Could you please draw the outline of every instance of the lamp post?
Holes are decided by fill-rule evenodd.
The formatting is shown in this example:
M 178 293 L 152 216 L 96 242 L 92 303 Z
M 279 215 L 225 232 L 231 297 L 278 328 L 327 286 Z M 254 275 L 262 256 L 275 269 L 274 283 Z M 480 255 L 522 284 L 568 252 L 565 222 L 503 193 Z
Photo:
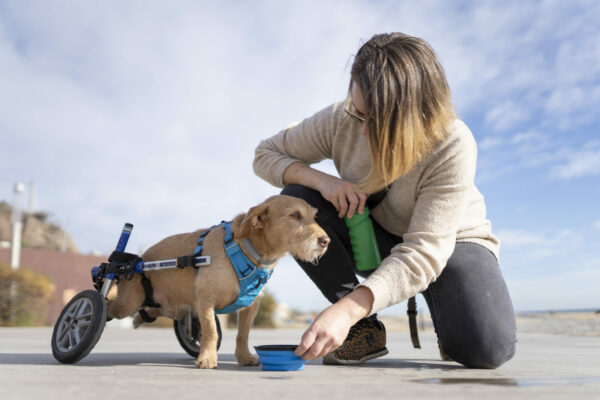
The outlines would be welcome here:
M 23 224 L 22 221 L 22 215 L 21 198 L 22 194 L 25 190 L 25 185 L 19 182 L 14 185 L 14 198 L 12 212 L 12 220 L 11 218 L 12 226 L 11 253 L 11 266 L 13 270 L 19 269 L 20 259 L 21 241 Z

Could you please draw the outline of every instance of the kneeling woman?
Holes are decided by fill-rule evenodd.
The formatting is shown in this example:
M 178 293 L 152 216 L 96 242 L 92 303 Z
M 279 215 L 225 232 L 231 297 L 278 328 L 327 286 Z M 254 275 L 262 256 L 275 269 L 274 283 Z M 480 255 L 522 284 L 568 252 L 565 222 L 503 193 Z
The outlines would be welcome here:
M 303 198 L 319 210 L 317 220 L 331 238 L 329 250 L 317 265 L 298 263 L 332 304 L 319 315 L 304 334 L 296 353 L 306 359 L 324 358 L 325 363 L 354 364 L 386 354 L 385 329 L 374 313 L 422 292 L 428 304 L 442 353 L 469 368 L 497 368 L 515 354 L 516 331 L 513 307 L 498 264 L 499 243 L 486 217 L 484 200 L 474 183 L 476 167 L 476 144 L 468 127 L 455 116 L 444 72 L 431 47 L 421 39 L 399 33 L 375 35 L 359 49 L 352 66 L 349 97 L 344 101 L 330 106 L 259 144 L 254 161 L 255 172 L 270 183 L 283 188 L 282 194 Z M 343 219 L 363 210 L 368 203 L 383 263 L 359 285 L 347 228 Z M 308 165 L 332 158 L 341 179 L 313 169 Z

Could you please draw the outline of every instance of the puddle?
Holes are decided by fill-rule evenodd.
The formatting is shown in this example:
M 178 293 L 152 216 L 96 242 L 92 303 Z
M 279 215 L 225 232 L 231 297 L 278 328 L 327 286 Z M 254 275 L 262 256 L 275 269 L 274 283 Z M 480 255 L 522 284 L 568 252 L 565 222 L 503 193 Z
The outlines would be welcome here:
M 425 379 L 413 381 L 418 383 L 441 384 L 445 385 L 460 384 L 474 384 L 483 385 L 506 386 L 528 386 L 526 385 L 521 385 L 518 380 L 513 379 L 501 378 L 483 378 L 479 379 L 473 378 L 433 378 L 429 379 Z
M 278 380 L 292 379 L 292 377 L 286 376 L 267 376 L 265 377 L 261 377 L 261 379 Z
M 468 384 L 513 387 L 543 386 L 562 385 L 569 385 L 589 383 L 600 383 L 600 377 L 583 377 L 581 378 L 547 379 L 522 379 L 500 378 L 432 378 L 419 380 L 415 380 L 412 382 L 422 383 L 448 385 L 470 385 Z

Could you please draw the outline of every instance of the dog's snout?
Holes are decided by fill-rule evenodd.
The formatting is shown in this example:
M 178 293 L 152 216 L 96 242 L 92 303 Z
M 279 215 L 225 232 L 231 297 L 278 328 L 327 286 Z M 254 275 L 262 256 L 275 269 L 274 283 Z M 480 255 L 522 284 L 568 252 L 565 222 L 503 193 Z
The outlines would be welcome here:
M 318 238 L 318 243 L 322 248 L 326 248 L 330 242 L 330 240 L 328 236 L 322 236 Z

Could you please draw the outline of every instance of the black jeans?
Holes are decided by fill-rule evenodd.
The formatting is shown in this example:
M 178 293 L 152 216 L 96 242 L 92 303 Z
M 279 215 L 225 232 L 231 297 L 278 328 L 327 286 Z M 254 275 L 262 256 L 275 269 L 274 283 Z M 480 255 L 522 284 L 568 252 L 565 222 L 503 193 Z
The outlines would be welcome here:
M 478 244 L 466 242 L 457 242 L 453 253 L 439 277 L 422 293 L 428 305 L 436 333 L 444 352 L 454 360 L 469 368 L 497 368 L 512 357 L 516 349 L 516 326 L 513 306 L 496 258 L 489 250 Z M 356 270 L 347 228 L 343 219 L 338 218 L 336 209 L 316 191 L 300 185 L 289 185 L 283 189 L 282 194 L 301 198 L 318 209 L 317 221 L 331 239 L 328 250 L 317 265 L 296 260 L 305 272 L 332 304 L 352 291 L 353 287 L 359 283 L 356 274 L 369 275 Z M 373 219 L 374 228 L 381 256 L 386 258 L 395 245 L 403 239 L 386 231 Z

